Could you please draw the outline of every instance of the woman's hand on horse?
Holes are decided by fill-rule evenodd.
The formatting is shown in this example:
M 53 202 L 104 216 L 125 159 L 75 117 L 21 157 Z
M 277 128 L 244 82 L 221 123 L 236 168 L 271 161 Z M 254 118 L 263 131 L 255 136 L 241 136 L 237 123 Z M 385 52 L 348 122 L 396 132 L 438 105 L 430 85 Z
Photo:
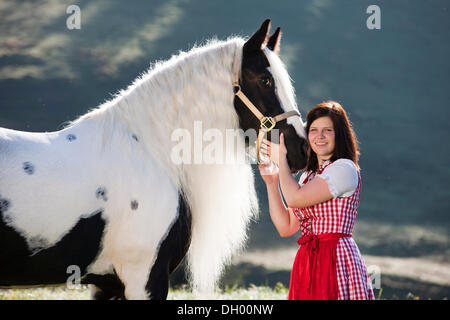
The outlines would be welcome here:
M 261 144 L 261 153 L 265 156 L 269 158 L 275 163 L 279 166 L 279 161 L 281 157 L 286 157 L 287 153 L 287 149 L 284 142 L 284 136 L 282 133 L 280 136 L 280 140 L 279 144 L 274 143 L 264 139 L 263 140 Z

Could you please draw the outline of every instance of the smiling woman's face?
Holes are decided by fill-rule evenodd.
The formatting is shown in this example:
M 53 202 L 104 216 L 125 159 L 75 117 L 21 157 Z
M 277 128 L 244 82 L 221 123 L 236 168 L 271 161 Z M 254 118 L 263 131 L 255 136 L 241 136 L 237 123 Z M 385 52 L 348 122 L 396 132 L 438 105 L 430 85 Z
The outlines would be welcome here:
M 308 136 L 308 140 L 310 145 L 312 149 L 317 155 L 317 159 L 321 162 L 330 159 L 333 154 L 335 147 L 335 132 L 333 123 L 330 117 L 325 116 L 315 119 L 317 120 L 313 121 L 309 129 Z

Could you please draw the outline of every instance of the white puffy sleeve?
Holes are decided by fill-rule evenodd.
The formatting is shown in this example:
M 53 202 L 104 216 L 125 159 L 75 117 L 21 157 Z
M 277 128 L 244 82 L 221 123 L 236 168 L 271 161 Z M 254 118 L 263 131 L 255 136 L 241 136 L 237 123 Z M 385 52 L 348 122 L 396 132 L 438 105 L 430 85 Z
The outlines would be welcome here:
M 323 172 L 316 176 L 323 179 L 327 182 L 330 192 L 333 195 L 334 199 L 338 197 L 346 197 L 352 195 L 356 189 L 358 185 L 358 170 L 354 162 L 348 159 L 339 159 L 334 162 L 325 168 Z

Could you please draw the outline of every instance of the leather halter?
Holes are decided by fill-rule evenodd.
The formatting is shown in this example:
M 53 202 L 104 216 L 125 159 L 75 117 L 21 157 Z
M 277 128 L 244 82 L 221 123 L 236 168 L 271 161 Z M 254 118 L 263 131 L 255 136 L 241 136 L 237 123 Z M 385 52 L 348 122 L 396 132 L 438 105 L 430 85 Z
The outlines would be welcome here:
M 260 127 L 257 138 L 256 145 L 257 163 L 260 164 L 260 145 L 262 140 L 266 133 L 272 130 L 275 126 L 277 122 L 284 120 L 292 116 L 297 116 L 301 117 L 300 113 L 296 110 L 285 112 L 274 117 L 264 116 L 252 102 L 248 98 L 241 89 L 239 82 L 239 76 L 241 64 L 239 62 L 239 50 L 237 47 L 235 54 L 233 65 L 233 87 L 234 93 L 249 109 L 258 119 L 260 122 Z

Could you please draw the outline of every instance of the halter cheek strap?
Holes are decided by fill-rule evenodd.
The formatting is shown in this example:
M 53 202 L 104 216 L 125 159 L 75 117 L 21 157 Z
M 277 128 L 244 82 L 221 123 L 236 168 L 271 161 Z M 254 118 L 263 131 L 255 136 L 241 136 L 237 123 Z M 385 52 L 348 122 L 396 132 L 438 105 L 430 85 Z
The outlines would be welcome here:
M 277 122 L 284 120 L 292 116 L 297 116 L 301 117 L 300 113 L 296 110 L 292 110 L 278 115 L 274 117 L 267 117 L 262 114 L 258 109 L 248 98 L 241 89 L 239 82 L 239 76 L 241 64 L 239 62 L 243 60 L 239 56 L 239 50 L 237 47 L 235 54 L 233 65 L 233 83 L 232 83 L 235 96 L 237 96 L 249 109 L 258 119 L 260 122 L 260 127 L 256 143 L 256 149 L 257 159 L 258 165 L 260 162 L 260 145 L 262 140 L 266 133 L 270 131 L 275 127 Z

